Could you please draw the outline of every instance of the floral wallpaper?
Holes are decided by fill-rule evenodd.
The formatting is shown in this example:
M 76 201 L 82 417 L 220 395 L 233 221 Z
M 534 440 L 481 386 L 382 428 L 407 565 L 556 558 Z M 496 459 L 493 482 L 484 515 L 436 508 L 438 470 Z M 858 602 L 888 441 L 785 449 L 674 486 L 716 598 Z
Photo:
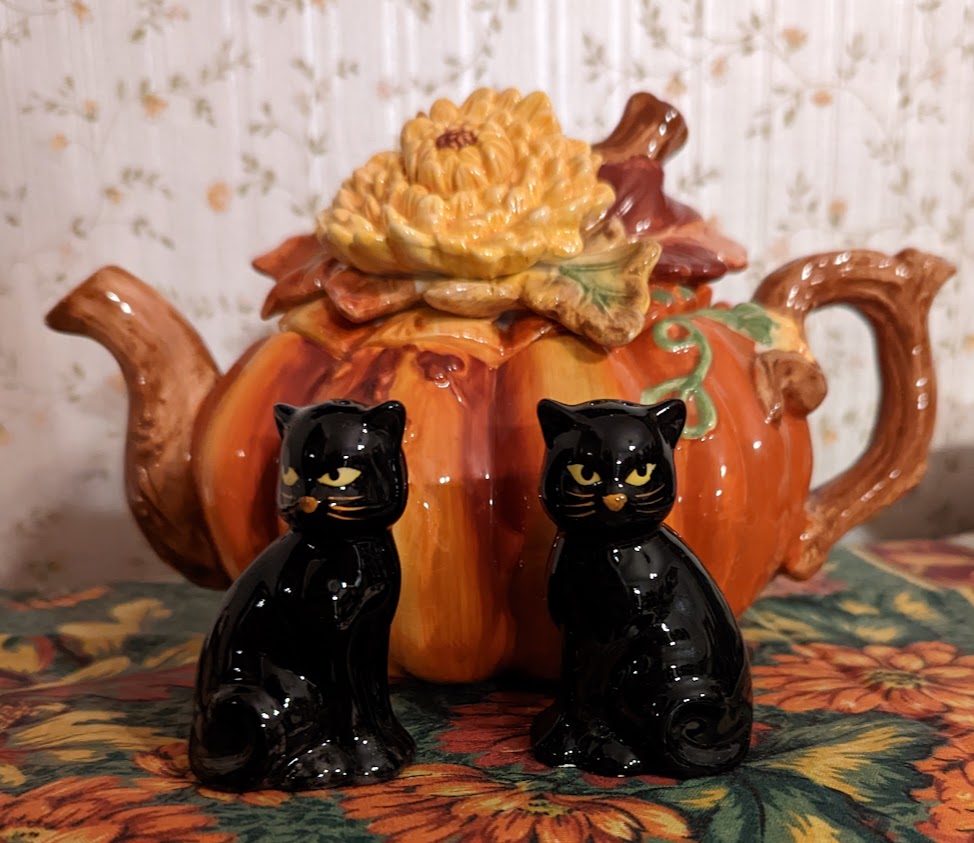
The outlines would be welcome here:
M 222 0 L 217 2 L 0 0 L 0 513 L 0 585 L 68 586 L 115 576 L 152 578 L 168 576 L 134 527 L 123 500 L 121 470 L 126 402 L 117 366 L 100 346 L 45 330 L 42 315 L 66 291 L 104 263 L 117 263 L 158 287 L 197 327 L 223 368 L 270 326 L 257 314 L 268 285 L 248 267 L 250 259 L 293 233 L 306 231 L 343 179 L 372 152 L 389 147 L 402 123 L 440 95 L 460 99 L 480 84 L 547 90 L 568 134 L 597 141 L 612 128 L 631 92 L 648 89 L 680 107 L 691 129 L 690 142 L 668 169 L 669 192 L 711 216 L 752 252 L 749 270 L 718 281 L 718 298 L 745 301 L 768 269 L 804 253 L 856 245 L 892 251 L 911 245 L 942 254 L 960 267 L 935 304 L 931 319 L 940 382 L 939 417 L 930 474 L 919 491 L 868 528 L 874 536 L 932 535 L 974 527 L 974 322 L 974 99 L 974 5 L 956 0 L 911 3 L 752 0 L 748 3 L 548 0 Z M 812 418 L 819 481 L 846 467 L 869 439 L 877 392 L 869 333 L 854 315 L 834 309 L 812 319 L 809 339 L 830 378 L 830 395 Z

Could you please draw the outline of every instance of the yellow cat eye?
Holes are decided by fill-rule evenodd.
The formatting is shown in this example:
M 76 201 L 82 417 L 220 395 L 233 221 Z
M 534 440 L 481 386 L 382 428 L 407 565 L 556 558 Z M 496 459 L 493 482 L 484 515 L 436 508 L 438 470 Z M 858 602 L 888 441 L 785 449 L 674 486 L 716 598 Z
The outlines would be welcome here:
M 293 467 L 288 467 L 282 474 L 282 480 L 285 485 L 290 487 L 296 484 L 299 478 L 299 476 Z
M 333 470 L 319 477 L 318 482 L 328 486 L 337 487 L 343 487 L 353 482 L 361 475 L 361 471 L 353 468 L 345 467 L 341 467 Z
M 635 469 L 629 473 L 625 481 L 628 485 L 639 486 L 645 485 L 649 480 L 655 468 L 655 464 L 647 463 L 640 469 Z
M 601 481 L 600 475 L 593 470 L 581 464 L 572 464 L 568 466 L 568 472 L 576 483 L 583 486 L 595 485 Z

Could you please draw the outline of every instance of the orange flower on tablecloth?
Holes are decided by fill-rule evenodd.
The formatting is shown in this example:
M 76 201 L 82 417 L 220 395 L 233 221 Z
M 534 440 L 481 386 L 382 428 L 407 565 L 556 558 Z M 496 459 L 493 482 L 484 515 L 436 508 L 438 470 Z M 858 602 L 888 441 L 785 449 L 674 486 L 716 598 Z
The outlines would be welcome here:
M 38 787 L 16 796 L 0 794 L 0 841 L 40 841 L 82 843 L 147 843 L 151 840 L 165 840 L 169 843 L 230 843 L 236 838 L 228 833 L 205 831 L 216 821 L 189 805 L 144 805 L 154 794 L 142 788 L 122 786 L 117 777 L 70 777 Z
M 490 694 L 483 702 L 457 706 L 454 711 L 457 716 L 451 722 L 451 728 L 440 735 L 439 744 L 445 752 L 473 755 L 477 767 L 498 767 L 520 764 L 526 773 L 544 773 L 548 768 L 535 759 L 531 750 L 529 733 L 532 719 L 550 702 L 550 698 L 537 694 L 518 692 L 496 692 Z M 580 776 L 592 786 L 607 789 L 625 783 L 628 779 L 620 777 L 605 777 L 582 771 Z M 654 785 L 674 784 L 676 779 L 648 775 L 637 777 L 642 781 Z
M 974 549 L 958 543 L 935 539 L 911 540 L 885 542 L 866 546 L 865 551 L 879 557 L 885 562 L 935 583 L 952 585 L 969 584 L 974 585 Z
M 457 716 L 451 720 L 450 728 L 440 735 L 439 743 L 444 752 L 474 755 L 476 764 L 481 767 L 493 767 L 521 764 L 527 772 L 540 772 L 547 768 L 535 760 L 531 752 L 529 732 L 531 722 L 546 704 L 546 699 L 537 694 L 513 692 L 496 692 L 489 695 L 483 702 L 457 706 L 454 711 Z
M 35 597 L 20 601 L 10 601 L 5 603 L 6 607 L 18 612 L 27 611 L 66 608 L 72 608 L 83 602 L 100 598 L 107 593 L 108 588 L 104 586 L 95 586 L 83 590 L 56 595 L 52 597 Z
M 546 791 L 546 782 L 536 777 L 514 783 L 495 781 L 479 770 L 461 765 L 435 764 L 410 766 L 396 780 L 352 789 L 341 805 L 350 819 L 371 820 L 369 831 L 386 837 L 386 843 L 421 843 L 425 840 L 477 843 L 488 840 L 522 840 L 534 843 L 613 843 L 646 839 L 689 840 L 689 827 L 680 815 L 668 807 L 627 797 L 571 796 Z
M 933 803 L 928 819 L 917 826 L 918 831 L 944 843 L 970 843 L 974 838 L 974 731 L 956 738 L 950 743 L 936 748 L 930 758 L 916 764 L 920 771 L 932 775 L 933 781 L 929 787 L 912 792 L 915 798 Z
M 924 718 L 940 714 L 948 721 L 954 716 L 965 718 L 974 710 L 974 655 L 962 655 L 955 646 L 942 642 L 915 642 L 903 648 L 881 645 L 868 645 L 861 649 L 822 643 L 795 645 L 791 653 L 774 655 L 775 664 L 754 666 L 753 670 L 756 701 L 791 711 L 826 709 L 851 713 L 879 710 L 913 718 Z
M 189 768 L 188 741 L 178 741 L 158 747 L 155 751 L 135 753 L 132 760 L 135 764 L 155 777 L 151 779 L 137 779 L 135 783 L 150 790 L 165 791 L 173 791 L 185 788 L 195 788 L 200 796 L 224 802 L 239 802 L 260 807 L 275 807 L 291 799 L 291 794 L 276 790 L 266 790 L 243 793 L 233 793 L 212 789 L 201 785 Z

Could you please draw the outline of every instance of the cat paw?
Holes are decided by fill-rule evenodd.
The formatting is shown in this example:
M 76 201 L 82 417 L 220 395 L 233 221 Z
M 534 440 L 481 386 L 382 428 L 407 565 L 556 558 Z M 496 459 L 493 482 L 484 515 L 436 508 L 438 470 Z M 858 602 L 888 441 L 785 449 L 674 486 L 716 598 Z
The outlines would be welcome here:
M 583 723 L 574 722 L 554 705 L 537 716 L 531 730 L 532 747 L 537 760 L 548 766 L 574 766 L 593 774 L 608 777 L 634 776 L 646 772 L 644 763 L 634 750 L 621 741 L 604 721 L 594 720 Z
M 337 787 L 354 783 L 355 768 L 347 751 L 328 741 L 304 750 L 285 764 L 273 786 L 286 790 L 307 790 L 330 787 Z
M 355 745 L 348 750 L 350 762 L 354 768 L 354 782 L 359 783 L 388 780 L 394 776 L 415 757 L 415 742 L 401 726 L 400 730 L 388 735 L 359 735 Z

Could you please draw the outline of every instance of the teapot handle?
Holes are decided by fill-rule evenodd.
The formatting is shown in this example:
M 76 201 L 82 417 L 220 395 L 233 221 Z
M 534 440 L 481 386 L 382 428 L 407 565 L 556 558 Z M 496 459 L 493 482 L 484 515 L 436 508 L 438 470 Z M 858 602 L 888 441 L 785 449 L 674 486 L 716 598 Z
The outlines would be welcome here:
M 812 576 L 823 564 L 831 547 L 842 535 L 917 485 L 924 473 L 936 415 L 936 389 L 927 318 L 934 295 L 955 270 L 949 262 L 910 248 L 893 256 L 866 250 L 825 253 L 791 262 L 769 275 L 758 288 L 753 300 L 767 308 L 789 316 L 802 331 L 805 317 L 813 309 L 836 304 L 850 305 L 868 321 L 875 336 L 881 384 L 880 404 L 870 444 L 857 462 L 841 474 L 811 491 L 805 506 L 806 521 L 798 542 L 782 565 L 786 571 L 800 580 Z

